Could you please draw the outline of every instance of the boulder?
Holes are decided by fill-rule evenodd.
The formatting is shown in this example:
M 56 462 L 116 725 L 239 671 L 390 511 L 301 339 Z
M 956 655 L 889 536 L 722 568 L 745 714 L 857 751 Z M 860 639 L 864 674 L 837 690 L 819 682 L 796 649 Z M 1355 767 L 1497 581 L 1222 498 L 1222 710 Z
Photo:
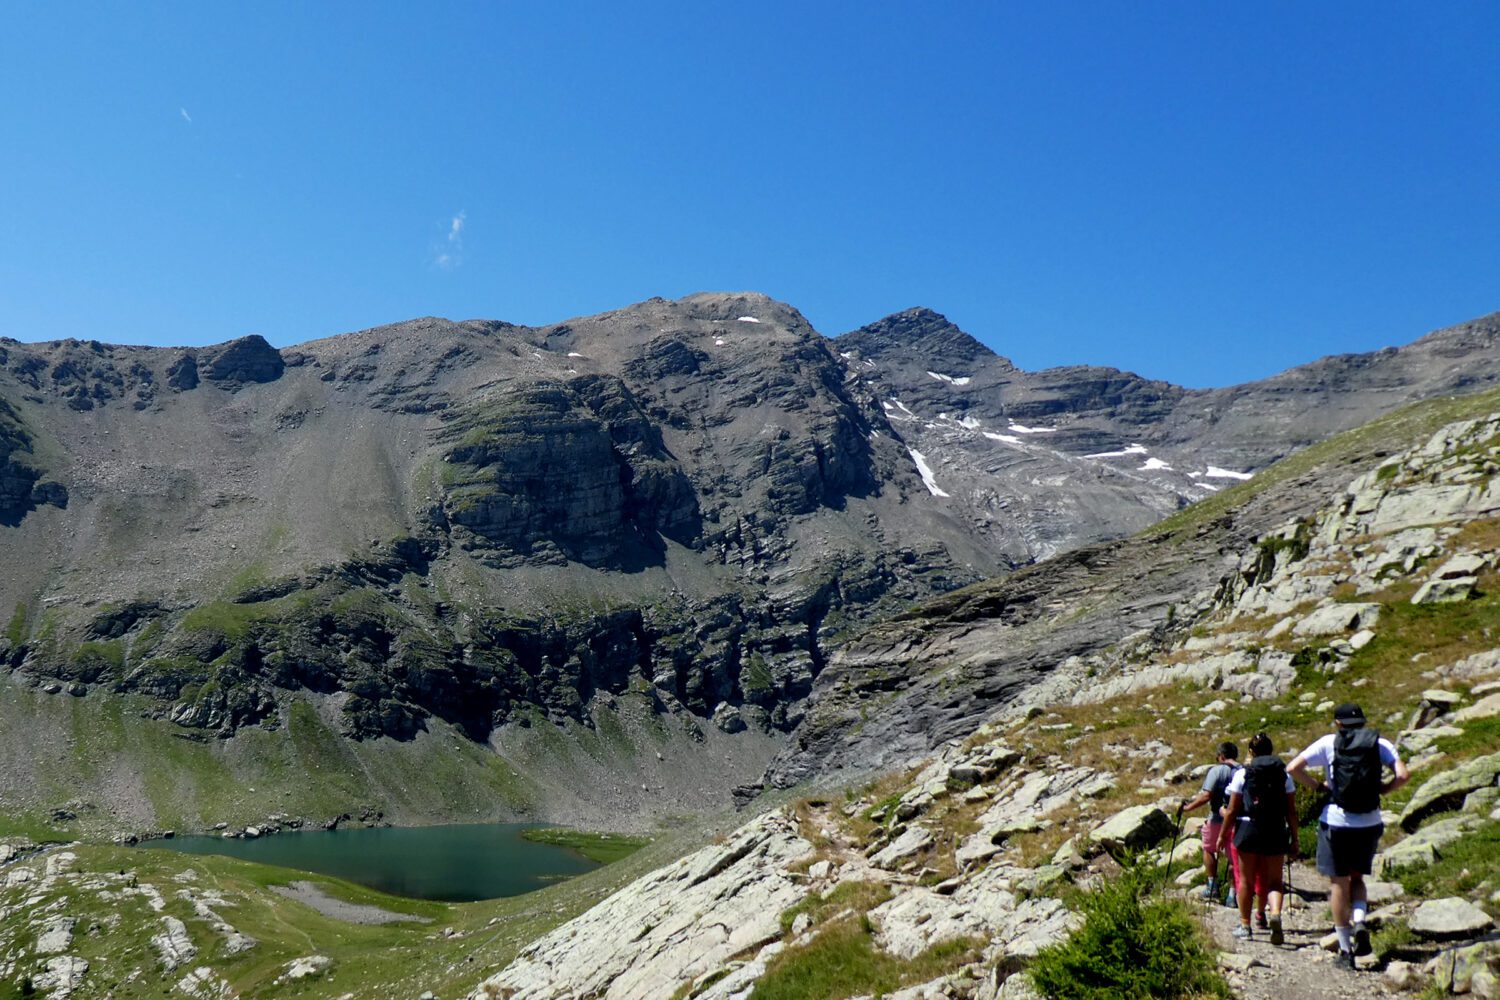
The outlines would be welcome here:
M 1149 847 L 1173 834 L 1175 827 L 1171 818 L 1158 807 L 1151 805 L 1141 805 L 1124 809 L 1092 830 L 1089 835 L 1090 840 L 1115 856 Z
M 1403 731 L 1398 738 L 1401 747 L 1410 753 L 1420 752 L 1429 749 L 1437 739 L 1454 737 L 1462 735 L 1464 730 L 1457 727 L 1444 725 Z
M 925 850 L 933 844 L 934 836 L 931 830 L 920 824 L 913 824 L 870 858 L 871 864 L 878 868 L 893 870 L 903 861 Z
M 1473 704 L 1459 710 L 1455 716 L 1455 722 L 1466 722 L 1489 718 L 1500 715 L 1500 692 L 1487 695 Z
M 1398 992 L 1418 990 L 1426 980 L 1416 965 L 1405 961 L 1393 960 L 1388 963 L 1383 974 L 1383 981 L 1388 989 Z
M 1384 852 L 1382 856 L 1381 870 L 1385 873 L 1395 872 L 1405 868 L 1431 864 L 1442 857 L 1443 848 L 1461 839 L 1481 824 L 1475 816 L 1466 815 L 1447 818 L 1429 824 Z
M 1314 637 L 1372 629 L 1379 619 L 1382 607 L 1377 603 L 1361 602 L 1331 604 L 1318 608 L 1300 620 L 1293 628 L 1293 634 L 1300 637 Z
M 1439 812 L 1459 809 L 1468 794 L 1481 788 L 1495 785 L 1500 779 L 1500 752 L 1467 761 L 1452 769 L 1441 773 L 1429 779 L 1418 788 L 1401 814 L 1400 825 L 1409 832 L 1415 831 L 1424 818 Z
M 1485 932 L 1493 926 L 1493 919 L 1481 909 L 1465 899 L 1456 896 L 1424 901 L 1410 918 L 1409 927 L 1418 936 L 1431 940 L 1439 940 L 1472 937 Z
M 1438 579 L 1430 580 L 1423 584 L 1411 598 L 1411 604 L 1418 605 L 1445 603 L 1454 603 L 1468 600 L 1473 595 L 1478 581 L 1472 577 L 1460 577 L 1453 579 Z
M 1454 579 L 1468 577 L 1476 577 L 1486 572 L 1489 567 L 1489 558 L 1483 555 L 1470 553 L 1453 556 L 1433 573 L 1433 579 Z

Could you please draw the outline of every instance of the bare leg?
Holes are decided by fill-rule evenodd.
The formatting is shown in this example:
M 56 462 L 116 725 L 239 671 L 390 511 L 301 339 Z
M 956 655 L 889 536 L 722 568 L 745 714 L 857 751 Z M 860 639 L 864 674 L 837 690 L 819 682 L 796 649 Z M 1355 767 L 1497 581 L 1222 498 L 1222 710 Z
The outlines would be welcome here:
M 1255 882 L 1256 856 L 1241 852 L 1238 876 L 1238 885 L 1237 902 L 1241 923 L 1246 926 L 1250 926 L 1251 918 L 1251 912 Z

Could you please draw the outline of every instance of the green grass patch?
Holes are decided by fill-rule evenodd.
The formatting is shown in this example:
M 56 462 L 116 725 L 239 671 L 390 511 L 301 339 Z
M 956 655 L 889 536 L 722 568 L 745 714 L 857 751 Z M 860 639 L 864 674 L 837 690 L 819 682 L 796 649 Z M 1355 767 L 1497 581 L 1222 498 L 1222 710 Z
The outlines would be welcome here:
M 1478 888 L 1487 882 L 1492 884 L 1500 875 L 1500 822 L 1489 822 L 1473 832 L 1442 848 L 1441 858 L 1431 866 L 1403 869 L 1397 877 L 1408 893 L 1431 898 L 1450 896 L 1476 898 Z M 1488 908 L 1493 914 L 1495 907 L 1491 904 Z
M 876 949 L 867 919 L 850 917 L 829 926 L 805 945 L 786 950 L 773 961 L 751 995 L 753 1000 L 841 1000 L 852 996 L 887 993 L 908 985 L 924 982 L 976 959 L 983 942 L 967 938 L 944 942 L 909 960 L 897 958 Z
M 1433 744 L 1437 749 L 1455 758 L 1466 758 L 1492 753 L 1500 746 L 1500 716 L 1466 721 L 1461 726 L 1463 731 L 1462 735 L 1437 739 Z
M 865 912 L 890 899 L 891 893 L 890 887 L 878 883 L 855 881 L 841 882 L 825 895 L 813 894 L 781 913 L 780 922 L 784 932 L 789 932 L 797 917 L 804 913 L 808 914 L 814 926 L 836 913 L 846 909 Z
M 217 632 L 232 641 L 245 637 L 255 624 L 275 618 L 281 609 L 277 601 L 241 604 L 224 601 L 217 601 L 195 607 L 185 615 L 181 623 L 183 630 L 198 632 Z
M 521 834 L 522 838 L 531 841 L 566 848 L 600 864 L 609 864 L 629 856 L 651 842 L 651 838 L 603 832 L 592 832 L 562 828 L 547 827 L 524 830 Z
M 1390 959 L 1400 957 L 1404 950 L 1416 943 L 1417 939 L 1415 934 L 1409 927 L 1405 920 L 1398 920 L 1387 921 L 1371 935 L 1371 942 L 1376 960 L 1383 966 Z
M 1133 867 L 1114 880 L 1103 880 L 1095 889 L 1077 894 L 1072 901 L 1084 918 L 1081 927 L 1066 941 L 1041 950 L 1028 969 L 1031 979 L 1041 993 L 1052 1000 L 1082 1000 L 1107 996 L 1124 1000 L 1166 1000 L 1190 997 L 1230 997 L 1230 990 L 1218 972 L 1213 949 L 1185 903 L 1148 897 L 1148 873 Z
M 24 602 L 17 605 L 12 615 L 7 627 L 6 635 L 12 647 L 20 646 L 25 639 L 27 634 L 27 608 Z

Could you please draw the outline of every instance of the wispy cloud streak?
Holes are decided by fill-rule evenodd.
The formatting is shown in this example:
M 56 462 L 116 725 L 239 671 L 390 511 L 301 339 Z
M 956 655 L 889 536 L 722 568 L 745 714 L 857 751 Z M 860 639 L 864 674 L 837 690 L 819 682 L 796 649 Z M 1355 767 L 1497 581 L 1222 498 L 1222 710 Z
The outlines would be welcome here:
M 441 269 L 450 270 L 461 265 L 463 261 L 463 234 L 466 223 L 466 211 L 461 210 L 450 219 L 445 238 L 433 251 L 433 264 Z

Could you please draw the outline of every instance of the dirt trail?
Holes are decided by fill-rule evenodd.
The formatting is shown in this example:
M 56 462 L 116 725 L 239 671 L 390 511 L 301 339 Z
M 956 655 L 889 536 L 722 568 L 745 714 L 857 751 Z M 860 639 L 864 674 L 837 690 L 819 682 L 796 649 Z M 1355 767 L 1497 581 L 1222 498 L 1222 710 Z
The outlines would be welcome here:
M 1298 872 L 1291 904 L 1284 917 L 1285 944 L 1279 947 L 1271 946 L 1267 931 L 1258 931 L 1250 942 L 1236 940 L 1231 934 L 1239 921 L 1238 912 L 1223 906 L 1203 904 L 1215 940 L 1220 951 L 1250 958 L 1253 964 L 1244 971 L 1226 970 L 1226 975 L 1237 996 L 1249 1000 L 1358 1000 L 1371 996 L 1397 996 L 1385 987 L 1383 976 L 1373 968 L 1373 957 L 1359 958 L 1360 972 L 1350 972 L 1335 965 L 1333 953 L 1321 949 L 1320 940 L 1332 930 L 1326 907 L 1326 880 Z M 1301 879 L 1309 879 L 1305 894 Z

